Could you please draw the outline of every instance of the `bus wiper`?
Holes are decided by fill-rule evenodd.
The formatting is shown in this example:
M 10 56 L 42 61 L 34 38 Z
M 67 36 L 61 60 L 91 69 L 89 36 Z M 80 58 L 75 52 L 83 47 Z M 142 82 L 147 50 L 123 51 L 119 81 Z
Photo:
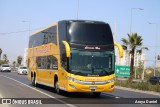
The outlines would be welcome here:
M 103 74 L 104 72 L 106 75 L 110 73 L 106 71 L 108 70 L 102 69 L 101 73 Z
M 83 73 L 79 72 L 75 72 L 72 74 L 79 75 L 83 75 Z
M 109 73 L 110 72 L 106 72 L 108 71 L 103 68 L 94 68 L 101 71 L 99 72 L 102 74 L 104 74 L 108 75 Z

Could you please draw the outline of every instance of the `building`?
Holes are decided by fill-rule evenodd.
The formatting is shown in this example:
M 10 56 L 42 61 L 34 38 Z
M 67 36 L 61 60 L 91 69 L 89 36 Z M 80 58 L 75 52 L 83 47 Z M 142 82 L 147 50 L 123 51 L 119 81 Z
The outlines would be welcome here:
M 115 47 L 115 54 L 116 60 L 115 64 L 117 65 L 130 66 L 131 56 L 127 50 L 124 50 L 124 57 L 123 58 L 119 58 L 118 48 Z M 134 66 L 137 67 L 141 61 L 144 65 L 145 68 L 146 66 L 146 55 L 145 54 L 141 54 L 141 56 L 139 53 L 135 52 L 134 61 Z

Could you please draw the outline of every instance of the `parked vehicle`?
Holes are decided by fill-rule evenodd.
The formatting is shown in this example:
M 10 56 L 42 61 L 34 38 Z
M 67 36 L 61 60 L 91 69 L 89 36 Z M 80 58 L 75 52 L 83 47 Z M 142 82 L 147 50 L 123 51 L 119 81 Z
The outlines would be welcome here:
M 156 84 L 160 84 L 160 77 L 153 76 L 155 77 L 151 77 L 149 80 L 150 83 L 154 85 Z
M 21 66 L 18 68 L 18 74 L 28 74 L 28 70 L 27 67 Z
M 9 64 L 2 64 L 0 67 L 0 71 L 3 72 L 8 71 L 6 72 L 11 72 L 11 68 Z

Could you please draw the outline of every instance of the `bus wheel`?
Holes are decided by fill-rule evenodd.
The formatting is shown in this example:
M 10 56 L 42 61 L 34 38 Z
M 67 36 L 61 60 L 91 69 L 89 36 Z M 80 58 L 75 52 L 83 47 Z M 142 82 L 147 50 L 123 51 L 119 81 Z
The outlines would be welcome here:
M 36 77 L 34 75 L 31 79 L 33 87 L 34 86 L 38 85 L 37 84 L 36 81 Z
M 93 92 L 93 96 L 95 97 L 99 97 L 101 94 L 101 92 Z
M 55 83 L 55 92 L 59 94 L 61 94 L 61 91 L 58 84 L 58 79 Z

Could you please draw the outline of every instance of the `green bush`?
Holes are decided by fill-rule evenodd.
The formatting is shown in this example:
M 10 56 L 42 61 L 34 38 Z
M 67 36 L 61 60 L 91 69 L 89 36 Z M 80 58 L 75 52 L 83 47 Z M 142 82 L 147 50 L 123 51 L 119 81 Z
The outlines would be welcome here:
M 152 85 L 151 83 L 147 82 L 134 82 L 130 83 L 126 80 L 127 81 L 116 81 L 115 84 L 116 86 L 120 86 L 130 88 L 142 90 L 147 91 L 151 91 L 160 92 L 160 84 Z

